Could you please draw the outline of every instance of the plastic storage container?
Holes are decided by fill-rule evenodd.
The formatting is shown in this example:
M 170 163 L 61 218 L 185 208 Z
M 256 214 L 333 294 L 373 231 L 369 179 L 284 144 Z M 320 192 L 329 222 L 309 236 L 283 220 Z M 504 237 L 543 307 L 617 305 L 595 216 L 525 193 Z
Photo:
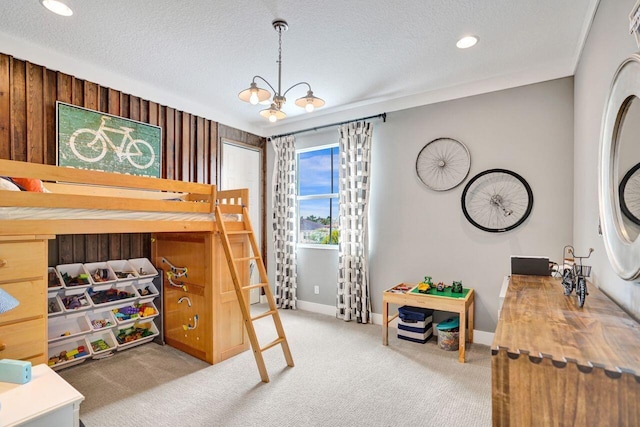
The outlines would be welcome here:
M 157 308 L 152 302 L 153 298 L 147 298 L 132 304 L 122 306 L 114 307 L 113 314 L 118 325 L 122 325 L 137 322 L 145 321 L 158 316 L 159 312 Z
M 72 313 L 87 310 L 92 308 L 93 306 L 90 299 L 86 289 L 82 289 L 82 293 L 77 293 L 77 289 L 70 292 L 66 291 L 62 295 L 58 295 L 62 304 L 63 311 L 66 313 Z
M 47 292 L 51 292 L 60 290 L 63 286 L 63 281 L 60 275 L 57 270 L 53 267 L 48 267 L 48 283 Z
M 152 341 L 159 333 L 159 332 L 155 324 L 152 320 L 147 322 L 137 324 L 117 329 L 114 334 L 118 343 L 118 351 L 124 350 L 132 347 Z
M 92 332 L 91 326 L 85 314 L 81 312 L 68 315 L 60 316 L 53 318 L 48 321 L 48 342 L 50 343 L 60 341 L 79 336 Z
M 88 273 L 83 264 L 78 263 L 74 264 L 57 265 L 56 269 L 63 280 L 63 288 L 71 290 L 76 290 L 81 293 L 80 289 L 85 289 L 91 286 Z
M 64 311 L 62 307 L 62 303 L 60 298 L 56 293 L 48 295 L 48 316 L 50 317 L 60 315 L 64 313 Z
M 56 343 L 49 346 L 48 351 L 48 364 L 50 368 L 56 370 L 75 365 L 83 362 L 92 355 L 91 351 L 91 347 L 85 336 L 80 338 L 62 341 Z
M 100 307 L 111 306 L 116 304 L 131 303 L 138 299 L 138 295 L 134 287 L 130 285 L 120 288 L 113 285 L 109 289 L 96 291 L 91 288 L 88 292 L 94 306 L 95 307 Z
M 91 326 L 93 331 L 99 331 L 112 328 L 116 326 L 116 322 L 111 310 L 105 310 L 101 311 L 87 312 L 87 317 Z
M 140 283 L 133 284 L 138 294 L 141 298 L 152 297 L 154 298 L 159 296 L 159 291 L 153 283 L 150 282 Z
M 137 258 L 135 259 L 130 259 L 128 260 L 131 265 L 139 276 L 138 281 L 139 284 L 151 282 L 154 277 L 158 276 L 158 272 L 151 262 L 146 258 Z
M 139 277 L 137 273 L 134 268 L 128 260 L 111 260 L 107 262 L 114 272 L 117 278 L 118 286 L 123 285 L 138 279 Z
M 116 274 L 107 262 L 96 262 L 94 263 L 87 263 L 83 265 L 85 269 L 89 274 L 89 278 L 92 290 L 102 290 L 110 288 L 117 280 Z
M 454 351 L 459 349 L 459 317 L 454 317 L 446 320 L 442 322 L 437 325 L 438 333 L 438 346 L 442 349 L 449 351 Z
M 112 352 L 117 349 L 117 341 L 113 333 L 109 328 L 100 332 L 97 332 L 86 337 L 89 342 L 94 359 L 102 358 L 107 354 Z

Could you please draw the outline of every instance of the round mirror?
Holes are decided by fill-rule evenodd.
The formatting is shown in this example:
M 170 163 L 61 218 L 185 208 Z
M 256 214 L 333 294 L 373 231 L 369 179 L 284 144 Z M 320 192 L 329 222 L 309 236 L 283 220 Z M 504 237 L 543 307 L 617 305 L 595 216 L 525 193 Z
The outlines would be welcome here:
M 635 54 L 625 60 L 618 68 L 614 76 L 605 108 L 602 128 L 600 158 L 599 191 L 600 213 L 605 247 L 612 267 L 620 277 L 626 280 L 632 280 L 640 276 L 640 220 L 637 224 L 634 219 L 635 214 L 640 215 L 640 165 L 636 169 L 636 164 L 640 163 L 640 146 L 637 142 L 640 136 L 640 56 Z

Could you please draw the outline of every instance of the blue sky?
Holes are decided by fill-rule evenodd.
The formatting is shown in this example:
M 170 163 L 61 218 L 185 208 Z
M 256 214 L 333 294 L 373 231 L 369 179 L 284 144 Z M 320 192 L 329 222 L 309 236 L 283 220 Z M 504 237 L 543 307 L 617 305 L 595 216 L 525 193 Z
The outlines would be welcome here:
M 338 153 L 338 148 L 334 147 L 321 150 L 299 153 L 299 195 L 324 194 L 336 193 L 338 190 L 338 175 L 339 177 L 338 164 L 339 160 Z M 334 180 L 333 185 L 333 192 L 331 182 L 331 149 L 334 152 L 333 161 L 334 166 L 333 175 Z
M 321 150 L 299 153 L 299 195 L 328 194 L 334 193 L 338 191 L 338 175 L 339 177 L 338 164 L 339 160 L 338 153 L 338 147 L 334 147 Z M 300 208 L 299 215 L 305 218 L 312 215 L 325 218 L 329 215 L 329 199 L 317 199 L 300 201 L 299 206 Z M 331 152 L 333 150 L 333 190 L 332 192 L 331 171 Z M 337 198 L 334 202 L 333 214 L 337 218 Z

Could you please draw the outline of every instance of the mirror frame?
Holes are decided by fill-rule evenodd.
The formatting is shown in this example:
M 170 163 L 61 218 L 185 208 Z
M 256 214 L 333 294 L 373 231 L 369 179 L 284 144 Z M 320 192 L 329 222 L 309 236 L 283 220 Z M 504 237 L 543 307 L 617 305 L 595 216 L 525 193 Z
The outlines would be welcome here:
M 632 242 L 624 226 L 618 190 L 618 166 L 619 140 L 623 123 L 627 112 L 634 98 L 640 98 L 640 55 L 633 54 L 622 62 L 614 75 L 606 102 L 603 117 L 600 147 L 599 174 L 599 189 L 598 187 L 600 217 L 605 247 L 610 263 L 616 274 L 625 280 L 634 280 L 640 276 L 640 237 Z

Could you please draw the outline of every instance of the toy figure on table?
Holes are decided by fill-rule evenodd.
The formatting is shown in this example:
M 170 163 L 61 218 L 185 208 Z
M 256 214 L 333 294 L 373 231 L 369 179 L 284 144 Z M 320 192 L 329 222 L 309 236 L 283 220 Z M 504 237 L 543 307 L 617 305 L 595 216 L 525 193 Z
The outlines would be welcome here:
M 429 290 L 433 285 L 431 276 L 425 276 L 424 280 L 418 285 L 418 292 L 427 294 Z
M 462 281 L 453 281 L 451 293 L 463 293 L 463 288 Z

